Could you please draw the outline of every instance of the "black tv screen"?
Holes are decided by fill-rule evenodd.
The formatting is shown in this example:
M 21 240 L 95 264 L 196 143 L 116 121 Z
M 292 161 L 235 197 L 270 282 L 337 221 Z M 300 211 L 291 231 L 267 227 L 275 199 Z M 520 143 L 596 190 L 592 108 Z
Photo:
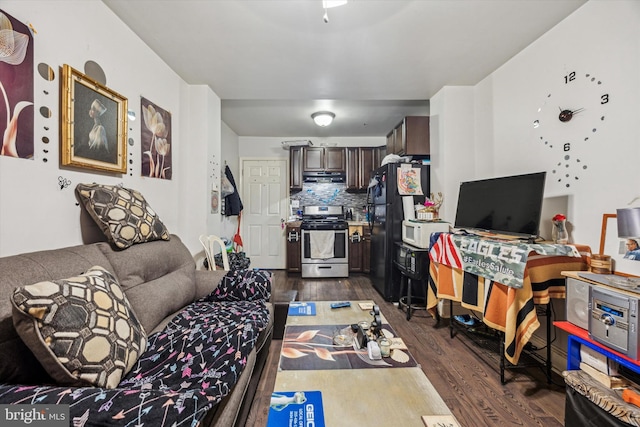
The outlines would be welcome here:
M 545 182 L 546 172 L 535 173 L 463 182 L 460 185 L 455 223 L 454 227 L 460 229 L 472 229 L 526 237 L 530 238 L 538 236 Z

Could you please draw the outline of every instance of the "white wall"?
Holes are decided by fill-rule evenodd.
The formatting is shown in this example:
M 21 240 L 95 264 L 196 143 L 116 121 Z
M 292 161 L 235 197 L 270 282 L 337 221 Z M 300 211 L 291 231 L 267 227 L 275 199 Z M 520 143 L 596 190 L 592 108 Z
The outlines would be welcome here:
M 38 32 L 34 36 L 34 64 L 47 63 L 56 71 L 55 81 L 47 82 L 34 71 L 35 112 L 44 104 L 53 111 L 53 117 L 46 119 L 35 113 L 35 159 L 0 158 L 0 256 L 85 243 L 92 240 L 94 235 L 90 230 L 81 230 L 80 207 L 76 205 L 74 190 L 76 184 L 83 182 L 118 184 L 141 191 L 172 233 L 179 235 L 193 253 L 201 251 L 197 236 L 200 232 L 218 232 L 219 218 L 205 218 L 204 209 L 210 202 L 202 190 L 207 184 L 207 163 L 203 160 L 202 151 L 220 149 L 220 115 L 219 98 L 208 88 L 191 88 L 180 78 L 99 0 L 55 1 L 7 0 L 2 2 L 0 8 L 22 22 L 30 22 Z M 59 166 L 59 106 L 60 66 L 67 64 L 82 72 L 88 59 L 97 62 L 105 71 L 108 87 L 128 98 L 129 109 L 136 112 L 137 120 L 129 123 L 129 135 L 135 142 L 127 157 L 133 161 L 131 174 L 120 175 L 96 173 L 88 170 L 64 169 Z M 172 113 L 172 132 L 173 179 L 169 181 L 140 177 L 141 150 L 140 145 L 140 95 Z M 73 183 L 63 190 L 57 185 L 59 176 L 69 179 Z M 47 135 L 52 141 L 45 145 L 40 139 Z M 207 123 L 198 127 L 196 132 L 193 127 L 200 121 Z
M 458 183 L 465 180 L 547 170 L 545 196 L 550 198 L 563 197 L 569 200 L 567 215 L 572 227 L 572 241 L 589 245 L 598 252 L 602 213 L 613 213 L 640 194 L 636 174 L 640 151 L 640 128 L 640 2 L 629 0 L 596 1 L 591 0 L 474 87 L 471 99 L 461 98 L 459 91 L 467 88 L 444 88 L 431 100 L 432 122 L 431 147 L 437 157 L 433 159 L 434 191 L 444 191 L 446 200 L 443 215 L 449 222 L 454 220 Z M 570 154 L 588 166 L 586 170 L 570 167 L 572 182 L 551 172 L 564 154 L 560 143 L 550 150 L 537 140 L 532 123 L 548 93 L 559 94 L 563 89 L 563 75 L 572 70 L 597 76 L 610 94 L 611 101 L 607 108 L 606 119 L 588 144 L 574 144 Z M 468 146 L 472 139 L 474 148 Z

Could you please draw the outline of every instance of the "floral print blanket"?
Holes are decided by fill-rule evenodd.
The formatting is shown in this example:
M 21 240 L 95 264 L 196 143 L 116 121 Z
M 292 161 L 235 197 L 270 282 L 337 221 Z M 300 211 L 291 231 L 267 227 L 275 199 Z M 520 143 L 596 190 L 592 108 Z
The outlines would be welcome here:
M 263 298 L 256 298 L 243 301 L 225 301 L 219 288 L 215 293 L 193 303 L 172 319 L 165 329 L 150 336 L 147 348 L 133 368 L 115 389 L 105 389 L 90 387 L 79 388 L 50 386 L 0 385 L 0 404 L 67 404 L 70 408 L 70 424 L 76 427 L 117 425 L 122 426 L 197 426 L 207 412 L 230 392 L 247 363 L 247 357 L 255 345 L 259 334 L 268 325 L 269 313 Z M 260 292 L 265 293 L 264 279 L 268 280 L 266 287 L 270 293 L 270 272 L 261 272 L 240 276 L 235 272 L 229 274 L 242 282 L 245 294 L 247 288 L 255 291 L 255 276 L 259 276 Z

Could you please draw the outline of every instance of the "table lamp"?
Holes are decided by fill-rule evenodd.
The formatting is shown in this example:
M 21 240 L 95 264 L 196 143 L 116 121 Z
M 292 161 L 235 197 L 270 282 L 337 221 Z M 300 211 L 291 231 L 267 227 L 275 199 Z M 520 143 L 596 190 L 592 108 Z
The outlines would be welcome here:
M 617 209 L 617 218 L 618 238 L 640 238 L 640 207 L 635 207 L 633 208 L 627 208 Z

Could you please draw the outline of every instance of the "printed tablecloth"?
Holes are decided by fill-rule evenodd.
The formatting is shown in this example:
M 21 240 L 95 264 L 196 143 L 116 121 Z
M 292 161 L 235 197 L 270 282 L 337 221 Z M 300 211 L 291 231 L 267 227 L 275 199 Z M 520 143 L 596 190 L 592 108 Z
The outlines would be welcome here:
M 526 264 L 523 272 L 522 287 L 516 288 L 463 270 L 461 264 L 456 264 L 453 246 L 445 244 L 438 245 L 439 239 L 447 239 L 448 233 L 435 233 L 432 237 L 435 242 L 430 253 L 431 258 L 427 299 L 427 308 L 433 316 L 439 299 L 446 299 L 461 303 L 462 307 L 482 312 L 485 325 L 505 333 L 505 357 L 510 363 L 517 364 L 522 350 L 540 324 L 535 311 L 535 304 L 548 304 L 551 298 L 565 298 L 565 281 L 560 272 L 587 270 L 591 249 L 585 245 L 572 245 L 580 256 L 556 255 L 540 255 L 535 252 L 528 253 Z

